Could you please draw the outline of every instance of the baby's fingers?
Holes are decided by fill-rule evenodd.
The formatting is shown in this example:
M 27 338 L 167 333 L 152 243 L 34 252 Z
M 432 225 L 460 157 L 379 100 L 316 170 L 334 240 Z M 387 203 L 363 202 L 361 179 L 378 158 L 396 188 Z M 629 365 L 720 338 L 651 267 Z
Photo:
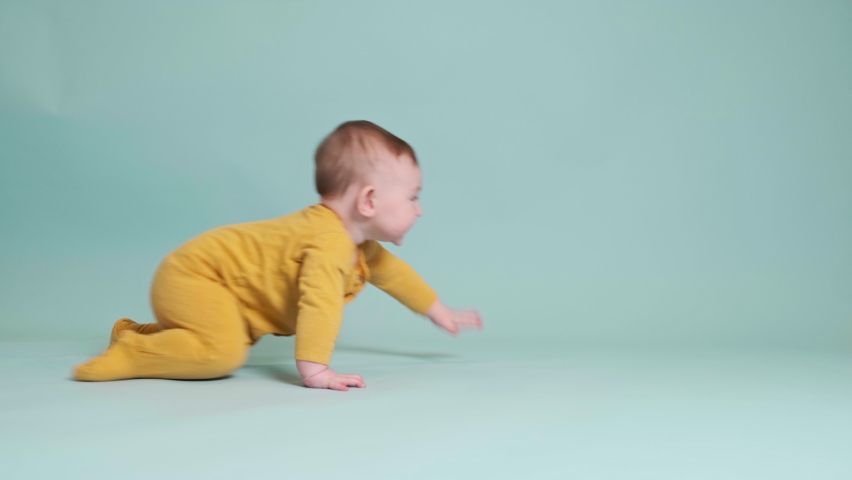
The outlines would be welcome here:
M 482 322 L 481 317 L 478 312 L 474 311 L 469 311 L 461 313 L 457 321 L 458 324 L 466 326 L 481 326 Z
M 454 335 L 456 335 L 460 332 L 456 324 L 456 322 L 454 322 L 447 325 L 441 325 L 441 327 L 445 329 L 448 332 Z
M 363 378 L 359 375 L 350 374 L 346 376 L 348 380 L 347 385 L 361 388 L 365 388 L 366 386 Z
M 360 376 L 356 375 L 341 375 L 336 379 L 329 383 L 329 388 L 336 390 L 343 391 L 348 391 L 350 386 L 351 387 L 365 388 L 365 384 L 363 380 Z
M 329 387 L 327 388 L 340 391 L 348 391 L 349 389 L 343 382 L 333 381 L 329 383 Z

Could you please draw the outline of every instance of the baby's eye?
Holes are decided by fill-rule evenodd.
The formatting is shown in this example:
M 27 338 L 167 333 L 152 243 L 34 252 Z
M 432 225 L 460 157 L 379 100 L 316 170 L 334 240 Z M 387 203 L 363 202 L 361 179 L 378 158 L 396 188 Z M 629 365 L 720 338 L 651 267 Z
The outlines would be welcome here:
M 419 199 L 419 197 L 417 196 L 415 196 L 410 199 L 413 201 L 418 201 Z

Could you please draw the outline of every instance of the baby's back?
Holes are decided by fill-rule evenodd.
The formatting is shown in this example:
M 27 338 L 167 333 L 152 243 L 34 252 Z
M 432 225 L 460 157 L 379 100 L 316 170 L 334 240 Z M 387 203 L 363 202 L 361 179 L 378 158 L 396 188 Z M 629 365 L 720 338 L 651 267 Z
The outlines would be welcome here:
M 285 216 L 271 219 L 223 226 L 207 231 L 183 244 L 168 256 L 167 260 L 177 261 L 193 273 L 215 277 L 226 282 L 234 279 L 284 273 L 292 270 L 292 262 L 299 262 L 304 242 L 321 233 L 341 231 L 340 225 L 334 222 L 335 214 L 323 206 L 315 205 Z

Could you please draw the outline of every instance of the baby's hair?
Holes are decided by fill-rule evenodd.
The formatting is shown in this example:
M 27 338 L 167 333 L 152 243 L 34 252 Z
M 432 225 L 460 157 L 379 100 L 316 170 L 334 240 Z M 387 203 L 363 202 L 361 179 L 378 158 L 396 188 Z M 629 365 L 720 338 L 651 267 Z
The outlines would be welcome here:
M 376 148 L 383 148 L 398 158 L 407 155 L 417 166 L 418 162 L 412 146 L 376 124 L 363 120 L 345 122 L 340 125 L 319 144 L 315 154 L 315 179 L 317 192 L 323 197 L 332 197 L 344 193 L 351 183 L 366 172 L 376 163 Z

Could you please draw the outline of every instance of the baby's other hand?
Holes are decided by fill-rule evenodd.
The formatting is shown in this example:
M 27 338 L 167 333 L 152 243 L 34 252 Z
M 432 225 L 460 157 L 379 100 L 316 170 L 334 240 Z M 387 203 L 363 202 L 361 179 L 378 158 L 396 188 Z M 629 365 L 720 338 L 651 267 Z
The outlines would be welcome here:
M 317 388 L 330 389 L 342 391 L 348 391 L 349 387 L 366 388 L 364 380 L 360 375 L 350 374 L 340 374 L 328 368 L 307 378 L 303 378 L 303 382 L 307 388 Z
M 461 328 L 473 328 L 482 329 L 482 318 L 477 310 L 458 310 L 447 308 L 438 300 L 430 309 L 426 314 L 433 323 L 454 335 L 458 334 Z

